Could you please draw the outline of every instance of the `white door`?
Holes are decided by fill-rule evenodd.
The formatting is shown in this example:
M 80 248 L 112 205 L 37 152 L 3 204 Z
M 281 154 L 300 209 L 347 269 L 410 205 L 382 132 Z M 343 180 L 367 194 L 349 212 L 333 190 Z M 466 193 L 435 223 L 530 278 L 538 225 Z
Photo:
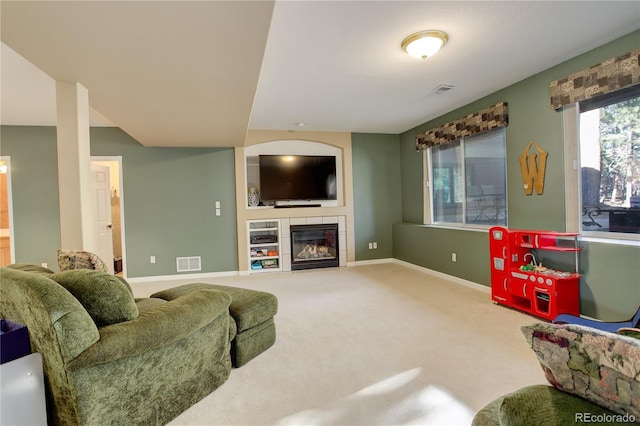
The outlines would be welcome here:
M 91 164 L 93 191 L 94 194 L 93 201 L 94 228 L 95 254 L 103 260 L 109 268 L 109 272 L 113 274 L 113 261 L 114 257 L 113 252 L 112 227 L 111 204 L 110 181 L 110 169 L 106 166 Z

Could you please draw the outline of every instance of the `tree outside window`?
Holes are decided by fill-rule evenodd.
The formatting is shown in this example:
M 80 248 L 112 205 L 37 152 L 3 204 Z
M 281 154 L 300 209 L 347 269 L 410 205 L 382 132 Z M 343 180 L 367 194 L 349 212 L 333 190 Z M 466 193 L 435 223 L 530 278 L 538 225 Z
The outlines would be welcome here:
M 580 113 L 580 158 L 582 173 L 582 230 L 587 231 L 633 233 L 640 233 L 640 96 L 614 103 Z

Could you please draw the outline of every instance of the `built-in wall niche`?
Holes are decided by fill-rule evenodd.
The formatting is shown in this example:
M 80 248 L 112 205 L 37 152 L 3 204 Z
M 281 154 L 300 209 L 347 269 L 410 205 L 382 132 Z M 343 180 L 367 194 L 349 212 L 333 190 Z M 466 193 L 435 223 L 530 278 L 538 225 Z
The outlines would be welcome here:
M 245 205 L 250 206 L 249 199 L 249 190 L 254 187 L 260 196 L 262 192 L 260 177 L 260 155 L 294 156 L 334 156 L 336 161 L 335 188 L 336 200 L 297 199 L 277 202 L 278 205 L 318 205 L 326 207 L 344 206 L 343 173 L 342 149 L 334 146 L 318 142 L 298 140 L 281 140 L 267 142 L 250 146 L 245 148 L 246 180 L 246 189 L 245 193 L 247 198 Z M 259 208 L 272 207 L 274 203 L 267 201 L 262 202 L 259 207 L 248 207 L 251 208 Z

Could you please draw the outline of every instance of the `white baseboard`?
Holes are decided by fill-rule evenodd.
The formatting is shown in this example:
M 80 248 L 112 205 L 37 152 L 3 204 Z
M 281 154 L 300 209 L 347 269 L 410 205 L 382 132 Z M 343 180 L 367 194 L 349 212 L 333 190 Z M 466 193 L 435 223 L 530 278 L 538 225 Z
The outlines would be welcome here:
M 487 294 L 491 294 L 491 288 L 487 286 L 467 280 L 423 267 L 407 262 L 397 259 L 392 259 L 393 263 L 394 262 L 413 269 L 418 270 L 431 275 L 439 278 L 448 280 L 467 287 L 480 291 Z
M 485 293 L 490 294 L 492 288 L 480 284 L 457 277 L 397 259 L 393 258 L 384 258 L 382 259 L 377 259 L 349 262 L 348 261 L 346 267 L 351 267 L 391 263 L 396 263 L 412 269 L 420 271 L 436 277 L 450 281 Z M 139 283 L 159 281 L 186 280 L 196 280 L 202 278 L 210 278 L 236 276 L 245 276 L 250 275 L 250 271 L 226 271 L 222 272 L 184 274 L 127 278 L 127 281 L 131 283 Z
M 346 266 L 357 266 L 370 265 L 377 264 L 390 263 L 394 261 L 394 259 L 392 258 L 384 258 L 382 259 L 375 259 L 351 262 Z
M 159 276 L 150 276 L 140 277 L 126 278 L 127 282 L 132 283 L 138 283 L 160 281 L 165 281 L 180 280 L 184 279 L 191 280 L 205 278 L 212 278 L 221 277 L 236 276 L 241 274 L 237 271 L 227 271 L 223 272 L 198 273 L 186 274 L 167 275 Z

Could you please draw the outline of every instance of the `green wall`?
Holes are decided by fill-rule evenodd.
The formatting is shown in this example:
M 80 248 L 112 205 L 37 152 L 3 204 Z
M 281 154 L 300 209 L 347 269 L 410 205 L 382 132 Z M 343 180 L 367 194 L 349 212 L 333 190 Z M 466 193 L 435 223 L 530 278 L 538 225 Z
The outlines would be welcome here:
M 112 156 L 121 155 L 123 159 L 123 197 L 125 221 L 127 273 L 129 277 L 168 275 L 176 274 L 176 257 L 201 256 L 203 272 L 238 271 L 237 250 L 234 155 L 233 148 L 164 148 L 144 147 L 119 128 L 91 128 L 91 155 Z M 215 216 L 215 201 L 220 201 L 222 215 Z M 150 264 L 150 256 L 156 256 L 156 264 Z
M 431 227 L 406 223 L 393 225 L 394 258 L 467 280 L 489 286 L 490 282 L 490 277 L 488 249 L 489 244 L 487 232 Z M 451 261 L 451 253 L 456 253 L 456 262 Z
M 365 134 L 353 133 L 352 140 L 355 229 L 355 256 L 357 261 L 388 258 L 393 258 L 392 225 L 401 221 L 402 211 L 399 139 L 398 135 L 380 134 Z M 377 249 L 368 249 L 370 242 L 377 242 Z
M 56 143 L 56 127 L 0 126 L 0 155 L 11 157 L 11 181 L 12 191 L 15 256 L 16 262 L 28 262 L 38 264 L 45 263 L 53 269 L 57 269 L 56 251 L 60 246 L 60 216 L 58 196 L 57 154 Z
M 237 253 L 234 154 L 233 148 L 148 148 L 141 145 L 119 128 L 91 128 L 91 156 L 122 156 L 123 180 L 122 196 L 124 208 L 127 273 L 129 277 L 176 275 L 176 257 L 202 256 L 202 273 L 238 271 Z M 2 126 L 2 139 L 1 154 L 11 156 L 16 256 L 16 262 L 46 263 L 57 269 L 56 251 L 60 244 L 56 142 L 56 127 Z M 215 217 L 215 201 L 221 201 L 221 216 Z M 156 256 L 156 264 L 149 263 L 151 255 Z
M 128 277 L 176 275 L 175 257 L 202 256 L 202 272 L 234 271 L 238 270 L 234 176 L 234 154 L 231 148 L 207 149 L 162 148 L 144 147 L 119 128 L 91 128 L 91 156 L 122 156 L 123 170 L 123 199 L 127 271 Z M 56 127 L 16 126 L 2 126 L 0 154 L 11 156 L 15 223 L 16 262 L 45 263 L 56 270 L 57 262 L 55 254 L 60 245 L 56 136 Z M 392 224 L 401 221 L 400 151 L 398 135 L 353 134 L 356 260 L 393 258 Z M 222 215 L 215 217 L 215 201 L 221 201 Z M 378 250 L 368 250 L 368 242 L 378 242 Z M 150 256 L 156 256 L 156 264 L 150 264 Z
M 403 224 L 396 224 L 393 229 L 394 241 L 394 257 L 405 261 L 490 286 L 488 240 L 487 232 L 451 230 L 423 225 L 422 155 L 415 152 L 415 136 L 425 131 L 502 101 L 509 102 L 509 124 L 507 131 L 508 227 L 519 229 L 565 230 L 563 136 L 562 113 L 551 110 L 549 102 L 549 82 L 636 48 L 640 45 L 640 30 L 503 89 L 477 101 L 400 134 L 402 173 L 402 212 Z M 583 314 L 604 319 L 619 319 L 634 313 L 640 303 L 640 247 L 634 246 L 583 242 L 580 260 L 584 277 L 581 283 L 581 301 Z M 544 194 L 527 196 L 523 191 L 518 159 L 530 141 L 536 141 L 548 153 Z M 451 260 L 451 251 L 457 251 L 458 260 L 455 264 Z M 569 192 L 578 188 L 568 188 Z

